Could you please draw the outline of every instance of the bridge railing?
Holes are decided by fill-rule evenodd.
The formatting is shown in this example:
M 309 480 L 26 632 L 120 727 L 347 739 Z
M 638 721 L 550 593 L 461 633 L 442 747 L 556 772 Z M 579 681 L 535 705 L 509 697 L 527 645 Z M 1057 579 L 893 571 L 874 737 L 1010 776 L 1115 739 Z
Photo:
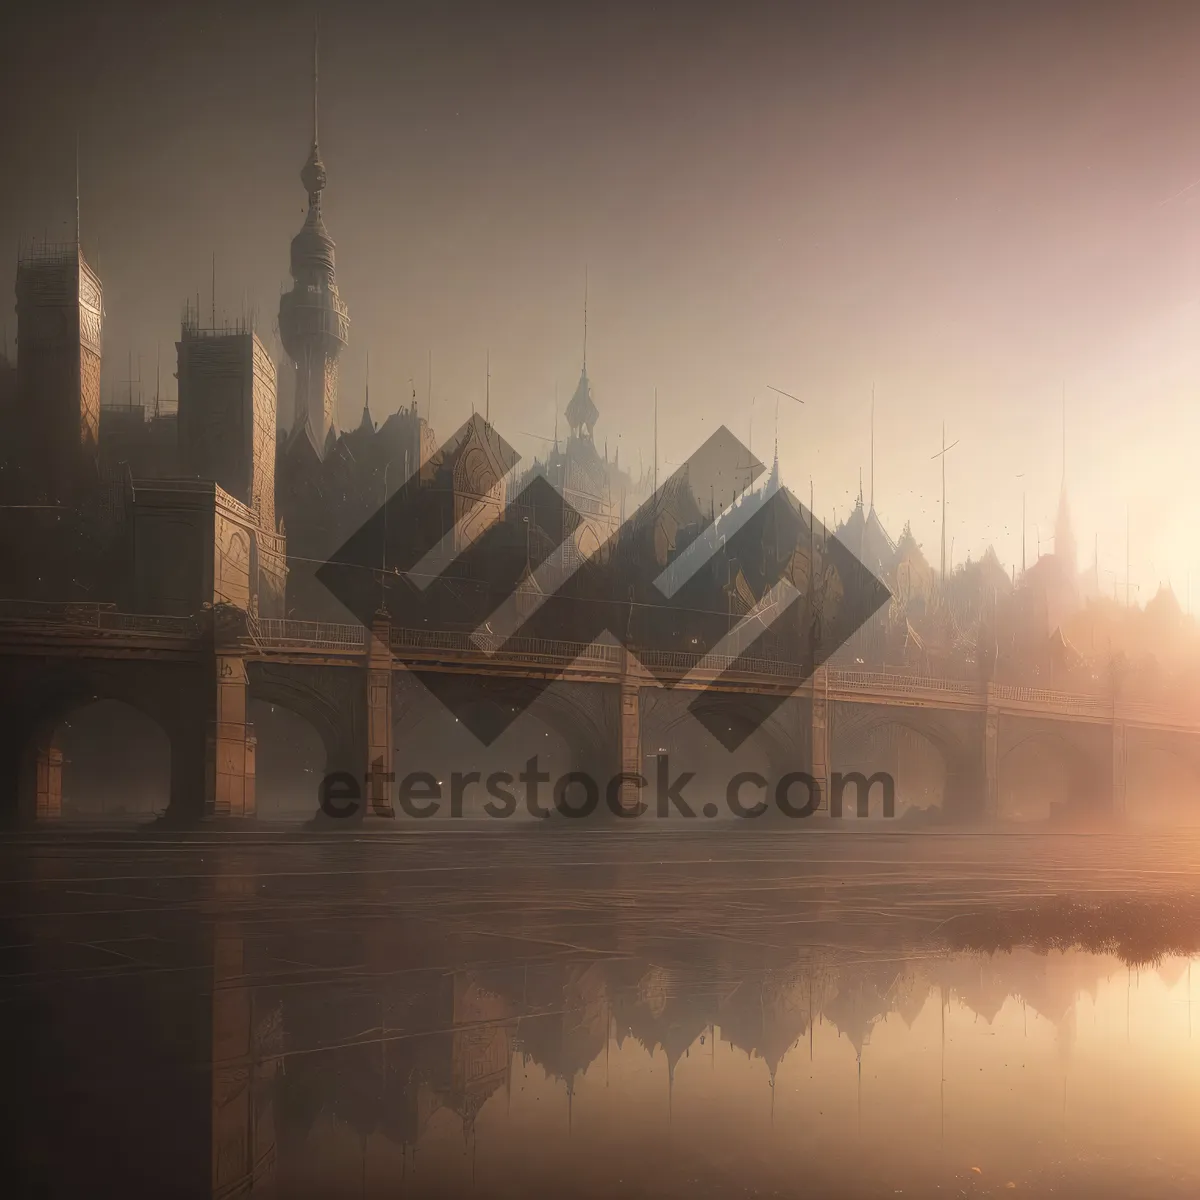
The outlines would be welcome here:
M 280 618 L 249 619 L 248 624 L 253 639 L 261 645 L 282 648 L 302 647 L 320 650 L 365 651 L 367 631 L 363 626 L 341 623 L 296 620 Z
M 46 602 L 15 600 L 0 600 L 0 623 L 35 627 L 48 626 L 57 628 L 106 632 L 122 632 L 179 637 L 199 636 L 200 626 L 195 617 L 158 614 L 128 613 L 117 611 L 115 604 L 96 602 Z
M 934 692 L 964 696 L 981 696 L 980 685 L 971 682 L 957 679 L 896 674 L 880 672 L 862 672 L 839 670 L 829 670 L 828 674 L 829 688 L 859 691 L 878 691 L 905 694 L 920 694 Z
M 561 640 L 515 637 L 506 640 L 498 637 L 487 637 L 461 631 L 429 630 L 394 627 L 391 631 L 391 648 L 395 651 L 437 652 L 442 651 L 497 659 L 502 661 L 521 660 L 569 663 L 581 659 L 587 662 L 616 666 L 620 664 L 622 651 L 619 646 L 596 643 L 588 644 Z
M 753 657 L 741 658 L 736 655 L 704 654 L 680 651 L 645 650 L 637 652 L 637 658 L 650 670 L 676 671 L 683 676 L 700 669 L 707 673 L 722 674 L 737 665 L 738 673 L 774 679 L 799 679 L 802 669 L 800 664 L 783 660 Z
M 998 698 L 1015 701 L 1058 706 L 1067 706 L 1087 708 L 1099 711 L 1111 711 L 1113 704 L 1113 696 L 1096 693 L 1065 693 L 1049 689 L 1012 685 L 995 685 L 993 691 Z

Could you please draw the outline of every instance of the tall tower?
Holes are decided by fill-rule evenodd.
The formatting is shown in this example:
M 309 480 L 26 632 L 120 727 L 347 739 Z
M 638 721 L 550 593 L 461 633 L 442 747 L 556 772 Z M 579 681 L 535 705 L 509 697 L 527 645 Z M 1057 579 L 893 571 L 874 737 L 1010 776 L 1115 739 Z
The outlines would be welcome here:
M 294 281 L 291 291 L 281 295 L 279 318 L 280 337 L 295 369 L 295 417 L 286 448 L 290 454 L 306 442 L 320 460 L 332 437 L 336 437 L 338 358 L 348 339 L 349 314 L 336 286 L 334 244 L 324 226 L 321 204 L 327 177 L 318 147 L 318 43 L 314 28 L 313 71 L 313 132 L 311 152 L 300 176 L 308 195 L 308 215 L 302 228 L 292 241 L 290 271 Z
M 73 243 L 36 245 L 19 258 L 16 279 L 18 330 L 17 397 L 28 467 L 35 481 L 35 492 L 51 503 L 69 502 L 80 486 L 94 477 L 98 452 L 103 305 L 100 279 L 85 261 L 77 235 Z

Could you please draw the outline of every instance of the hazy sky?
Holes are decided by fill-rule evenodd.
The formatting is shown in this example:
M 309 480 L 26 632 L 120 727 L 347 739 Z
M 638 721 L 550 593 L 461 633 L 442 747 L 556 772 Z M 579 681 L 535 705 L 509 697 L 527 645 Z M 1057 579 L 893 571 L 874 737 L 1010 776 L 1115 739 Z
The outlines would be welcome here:
M 660 392 L 660 461 L 677 462 L 722 421 L 769 458 L 775 422 L 774 384 L 806 399 L 779 407 L 779 444 L 785 478 L 803 497 L 812 474 L 820 516 L 844 515 L 869 467 L 869 397 L 876 386 L 875 503 L 895 535 L 907 517 L 934 564 L 938 553 L 941 425 L 959 444 L 948 458 L 948 531 L 957 561 L 994 541 L 1005 563 L 1020 562 L 1021 489 L 1027 490 L 1029 555 L 1049 545 L 1060 480 L 1062 392 L 1068 411 L 1068 482 L 1082 559 L 1098 534 L 1104 587 L 1124 579 L 1126 507 L 1131 511 L 1133 578 L 1143 599 L 1169 577 L 1183 600 L 1189 571 L 1200 581 L 1195 450 L 1200 441 L 1200 184 L 1200 104 L 1200 6 L 1193 4 L 777 4 L 337 4 L 322 8 L 321 148 L 329 176 L 325 212 L 353 325 L 342 367 L 342 423 L 358 422 L 368 349 L 376 419 L 416 392 L 424 405 L 432 350 L 434 427 L 444 436 L 484 400 L 486 351 L 491 351 L 493 421 L 528 456 L 553 432 L 555 387 L 564 404 L 579 377 L 585 265 L 590 279 L 588 366 L 601 416 L 596 435 L 626 460 L 651 462 L 653 388 Z M 0 82 L 4 105 L 0 240 L 12 248 L 33 236 L 69 237 L 74 217 L 74 137 L 79 130 L 84 245 L 106 288 L 105 387 L 122 387 L 131 350 L 151 391 L 158 344 L 170 375 L 182 303 L 198 291 L 207 310 L 215 250 L 218 317 L 253 308 L 269 341 L 305 196 L 297 175 L 309 149 L 311 6 L 207 3 L 38 5 L 0 20 Z M 0 289 L 11 296 L 13 254 L 6 255 Z

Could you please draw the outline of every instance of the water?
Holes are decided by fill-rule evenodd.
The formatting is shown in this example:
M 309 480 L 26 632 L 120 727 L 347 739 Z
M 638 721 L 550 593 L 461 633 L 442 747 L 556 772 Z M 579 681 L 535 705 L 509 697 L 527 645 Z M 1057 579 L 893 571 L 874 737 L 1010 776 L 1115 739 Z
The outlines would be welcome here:
M 1194 1123 L 1200 1104 L 1200 1029 L 1193 1037 L 1193 954 L 1200 954 L 1200 840 L 1188 837 L 711 833 L 553 831 L 381 835 L 215 834 L 184 837 L 62 832 L 0 842 L 5 920 L 3 975 L 6 1149 L 17 1196 L 116 1192 L 216 1196 L 611 1196 L 1195 1196 L 1200 1190 Z

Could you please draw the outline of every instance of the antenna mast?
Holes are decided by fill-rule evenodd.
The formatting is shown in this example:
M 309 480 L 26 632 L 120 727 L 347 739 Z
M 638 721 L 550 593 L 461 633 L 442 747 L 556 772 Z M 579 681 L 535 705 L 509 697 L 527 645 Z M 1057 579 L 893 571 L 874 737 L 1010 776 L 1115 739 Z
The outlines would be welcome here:
M 958 439 L 948 446 L 945 441 L 945 426 L 943 421 L 942 432 L 942 445 L 940 450 L 931 457 L 934 459 L 941 458 L 942 487 L 941 538 L 941 578 L 943 585 L 945 580 L 946 560 L 946 494 L 945 461 L 947 452 L 958 444 Z
M 870 440 L 870 508 L 872 512 L 874 509 L 874 431 L 875 409 L 875 386 L 873 382 L 872 389 Z
M 654 391 L 654 407 L 653 411 L 654 423 L 654 470 L 653 475 L 654 491 L 657 495 L 657 478 L 658 456 L 657 450 L 658 432 L 658 403 L 657 386 Z

